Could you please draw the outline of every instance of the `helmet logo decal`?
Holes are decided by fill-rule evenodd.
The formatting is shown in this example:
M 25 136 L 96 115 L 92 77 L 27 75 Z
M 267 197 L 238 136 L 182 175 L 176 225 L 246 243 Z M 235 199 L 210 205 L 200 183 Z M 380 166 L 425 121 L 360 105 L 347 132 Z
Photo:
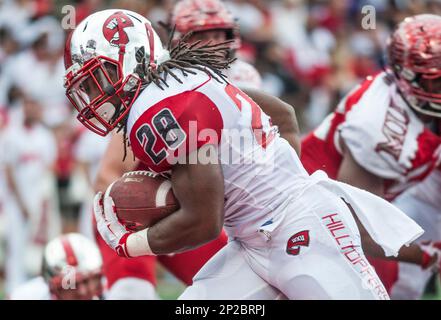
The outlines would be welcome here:
M 103 28 L 103 35 L 111 45 L 117 47 L 128 44 L 129 40 L 127 33 L 123 29 L 134 26 L 133 22 L 127 15 L 120 11 L 110 16 L 104 23 Z

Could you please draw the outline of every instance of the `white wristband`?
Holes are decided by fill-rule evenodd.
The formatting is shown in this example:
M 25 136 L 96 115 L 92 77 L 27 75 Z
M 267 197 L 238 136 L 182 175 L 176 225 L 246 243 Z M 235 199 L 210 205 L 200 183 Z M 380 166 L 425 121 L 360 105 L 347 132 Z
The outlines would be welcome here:
M 149 244 L 148 239 L 148 232 L 149 228 L 146 228 L 146 229 L 139 231 L 128 236 L 126 243 L 126 245 L 127 251 L 130 256 L 131 257 L 135 257 L 149 255 L 155 255 L 152 251 Z

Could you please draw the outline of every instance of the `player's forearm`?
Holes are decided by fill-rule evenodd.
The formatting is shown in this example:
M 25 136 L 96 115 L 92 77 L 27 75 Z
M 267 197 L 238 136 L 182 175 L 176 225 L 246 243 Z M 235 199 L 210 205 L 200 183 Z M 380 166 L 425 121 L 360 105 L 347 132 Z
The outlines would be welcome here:
M 419 265 L 420 266 L 422 266 L 424 261 L 423 258 L 424 254 L 419 245 L 417 244 L 410 244 L 408 247 L 404 246 L 400 249 L 398 256 L 391 259 L 396 260 L 403 262 L 406 262 Z
M 162 220 L 149 229 L 148 234 L 148 240 L 151 250 L 156 254 L 166 254 L 182 252 L 201 246 L 217 238 L 221 232 L 223 223 L 222 221 L 202 221 L 199 219 L 192 219 L 189 214 L 180 209 L 168 217 Z
M 181 252 L 200 246 L 218 237 L 222 230 L 224 219 L 224 188 L 222 170 L 220 164 L 216 163 L 217 157 L 217 149 L 210 145 L 206 145 L 199 149 L 200 153 L 210 157 L 207 164 L 176 164 L 172 170 L 171 180 L 174 194 L 180 205 L 180 209 L 166 217 L 147 229 L 128 236 L 121 241 L 127 245 L 128 256 L 138 256 L 152 254 L 165 254 Z
M 423 265 L 423 252 L 418 244 L 411 243 L 408 247 L 404 246 L 401 248 L 397 257 L 387 257 L 382 247 L 375 242 L 361 223 L 351 208 L 351 211 L 357 224 L 360 233 L 362 244 L 363 249 L 365 253 L 369 256 L 377 258 L 381 258 L 389 260 L 393 260 L 415 264 L 420 266 Z
M 423 252 L 418 244 L 410 244 L 408 247 L 404 246 L 401 248 L 397 257 L 386 257 L 383 250 L 379 245 L 372 241 L 367 241 L 363 241 L 363 246 L 365 253 L 372 257 L 383 258 L 387 260 L 392 260 L 414 264 L 421 266 L 425 263 L 423 257 L 424 256 Z

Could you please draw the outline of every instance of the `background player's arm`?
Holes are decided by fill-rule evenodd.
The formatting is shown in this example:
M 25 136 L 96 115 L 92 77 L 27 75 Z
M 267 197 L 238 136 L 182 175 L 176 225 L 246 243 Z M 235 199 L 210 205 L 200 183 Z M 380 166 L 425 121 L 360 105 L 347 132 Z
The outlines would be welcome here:
M 294 107 L 275 97 L 254 89 L 246 89 L 242 91 L 252 98 L 271 119 L 274 125 L 278 126 L 282 138 L 286 139 L 295 150 L 300 157 L 301 146 L 299 125 L 298 125 Z
M 408 247 L 404 246 L 400 249 L 397 257 L 386 257 L 383 250 L 371 237 L 367 231 L 363 226 L 353 211 L 353 215 L 359 229 L 361 237 L 362 242 L 362 246 L 365 253 L 372 257 L 382 258 L 390 260 L 393 260 L 410 263 L 422 266 L 424 261 L 423 259 L 424 253 L 420 246 L 414 243 L 410 244 Z M 436 262 L 436 257 L 433 256 L 429 264 Z
M 220 164 L 178 164 L 173 167 L 172 172 L 172 180 L 173 191 L 180 204 L 180 209 L 148 229 L 148 240 L 151 250 L 156 254 L 166 254 L 184 251 L 197 247 L 217 238 L 222 231 L 224 215 L 224 184 L 222 171 Z M 213 147 L 206 145 L 199 149 L 200 154 L 206 154 L 207 148 L 211 149 L 210 158 L 217 161 L 217 155 Z
M 121 177 L 126 172 L 134 170 L 138 164 L 138 160 L 135 160 L 132 152 L 130 148 L 127 148 L 127 155 L 125 160 L 123 161 L 124 148 L 123 135 L 121 134 L 114 134 L 112 137 L 102 158 L 98 171 L 94 185 L 95 192 L 101 191 L 104 192 L 111 183 Z
M 357 162 L 353 156 L 348 148 L 344 146 L 344 143 L 342 143 L 343 154 L 342 157 L 343 157 L 337 176 L 337 180 L 370 192 L 380 197 L 384 198 L 384 182 L 382 178 L 375 175 L 369 172 L 360 165 Z
M 384 183 L 383 179 L 370 173 L 358 164 L 350 152 L 347 148 L 343 148 L 343 159 L 338 173 L 337 180 L 347 183 L 358 188 L 366 190 L 379 196 L 384 198 Z M 423 261 L 423 252 L 418 244 L 412 244 L 408 247 L 403 246 L 399 252 L 398 257 L 386 257 L 382 248 L 374 241 L 358 219 L 355 213 L 351 210 L 360 232 L 363 249 L 368 256 L 383 258 L 422 265 Z

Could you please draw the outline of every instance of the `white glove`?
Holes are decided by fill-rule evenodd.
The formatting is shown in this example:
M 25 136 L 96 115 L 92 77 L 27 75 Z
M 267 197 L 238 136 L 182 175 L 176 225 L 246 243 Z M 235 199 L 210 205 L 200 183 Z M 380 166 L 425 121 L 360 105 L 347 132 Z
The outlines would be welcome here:
M 116 212 L 113 200 L 110 196 L 103 196 L 102 192 L 98 192 L 94 199 L 94 214 L 96 219 L 98 231 L 103 239 L 107 244 L 110 247 L 120 256 L 128 258 L 131 256 L 128 253 L 126 241 L 128 237 L 132 232 L 126 229 L 119 221 Z

